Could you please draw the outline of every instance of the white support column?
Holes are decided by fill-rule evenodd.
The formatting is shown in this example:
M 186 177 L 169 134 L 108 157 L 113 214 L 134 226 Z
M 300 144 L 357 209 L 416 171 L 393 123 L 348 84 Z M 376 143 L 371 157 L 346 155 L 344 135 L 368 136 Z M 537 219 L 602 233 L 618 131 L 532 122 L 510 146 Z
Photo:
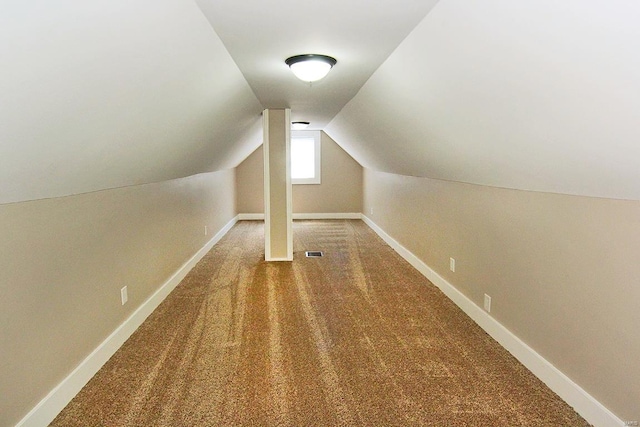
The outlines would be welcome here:
M 268 109 L 263 111 L 263 123 L 264 137 L 263 141 L 264 163 L 265 236 L 265 261 L 293 261 L 292 208 L 292 190 L 290 168 L 291 163 L 290 152 L 290 109 Z

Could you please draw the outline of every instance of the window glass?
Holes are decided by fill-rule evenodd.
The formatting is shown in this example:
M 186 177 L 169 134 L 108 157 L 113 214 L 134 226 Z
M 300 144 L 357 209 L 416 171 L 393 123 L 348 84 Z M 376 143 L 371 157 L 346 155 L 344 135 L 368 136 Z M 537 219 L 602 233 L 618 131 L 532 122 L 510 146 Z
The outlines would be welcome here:
M 297 131 L 292 133 L 291 140 L 291 176 L 293 184 L 320 184 L 320 131 Z

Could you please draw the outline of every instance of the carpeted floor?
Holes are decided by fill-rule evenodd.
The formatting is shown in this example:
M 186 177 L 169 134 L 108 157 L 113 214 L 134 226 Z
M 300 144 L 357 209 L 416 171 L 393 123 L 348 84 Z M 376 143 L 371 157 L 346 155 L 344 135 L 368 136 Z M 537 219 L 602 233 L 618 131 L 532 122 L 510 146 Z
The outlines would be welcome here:
M 263 222 L 240 222 L 219 242 L 53 422 L 53 426 L 469 426 L 585 426 L 589 425 L 510 355 L 360 221 L 302 221 L 294 223 L 294 263 L 264 263 Z M 323 258 L 305 258 L 304 250 L 323 250 Z

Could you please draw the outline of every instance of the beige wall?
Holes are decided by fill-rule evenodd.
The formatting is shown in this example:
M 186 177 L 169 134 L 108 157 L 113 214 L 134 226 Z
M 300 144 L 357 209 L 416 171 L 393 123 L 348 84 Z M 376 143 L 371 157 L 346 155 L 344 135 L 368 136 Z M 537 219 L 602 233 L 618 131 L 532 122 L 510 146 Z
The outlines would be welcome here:
M 293 213 L 342 213 L 361 212 L 362 200 L 362 167 L 327 135 L 322 131 L 322 167 L 321 185 L 293 185 Z M 237 167 L 237 209 L 239 213 L 264 213 L 263 180 L 263 152 L 261 146 Z
M 264 169 L 263 165 L 264 159 L 262 144 L 240 164 L 236 169 L 236 208 L 239 213 L 264 213 Z
M 364 213 L 389 234 L 481 307 L 484 292 L 492 297 L 492 316 L 622 419 L 638 420 L 638 397 L 640 393 L 640 365 L 637 360 L 640 353 L 640 311 L 637 306 L 640 299 L 640 202 L 593 198 L 513 190 L 375 172 L 365 168 L 364 177 Z M 456 273 L 449 271 L 449 257 L 456 258 Z
M 0 205 L 0 350 L 0 426 L 14 425 L 66 376 L 143 302 L 235 215 L 234 169 L 176 180 L 52 199 Z M 120 300 L 120 287 L 128 286 L 129 302 L 122 307 Z M 204 225 L 208 226 L 208 236 L 204 235 Z

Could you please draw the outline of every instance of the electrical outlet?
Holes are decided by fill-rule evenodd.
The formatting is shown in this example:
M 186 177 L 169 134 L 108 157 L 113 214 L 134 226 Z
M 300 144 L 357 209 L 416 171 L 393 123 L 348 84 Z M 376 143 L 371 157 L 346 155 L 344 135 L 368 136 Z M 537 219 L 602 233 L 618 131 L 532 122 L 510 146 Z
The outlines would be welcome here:
M 371 207 L 370 210 L 370 215 L 373 215 L 373 207 Z
M 205 224 L 204 229 L 204 235 L 207 236 L 208 234 L 208 228 Z
M 454 258 L 450 258 L 450 270 L 453 272 L 455 272 L 455 260 Z
M 489 295 L 485 294 L 484 295 L 484 309 L 486 312 L 490 312 L 491 310 L 491 298 Z
M 122 305 L 126 304 L 128 300 L 128 295 L 127 286 L 123 286 L 125 287 L 121 288 L 121 301 Z

